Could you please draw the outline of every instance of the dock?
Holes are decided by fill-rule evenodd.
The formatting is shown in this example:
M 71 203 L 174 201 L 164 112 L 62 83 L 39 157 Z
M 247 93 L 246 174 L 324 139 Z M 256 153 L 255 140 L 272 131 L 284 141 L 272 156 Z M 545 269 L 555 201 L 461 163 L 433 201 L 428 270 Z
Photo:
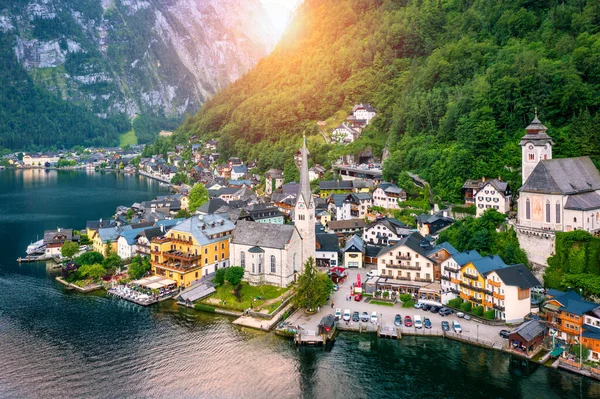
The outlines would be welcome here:
M 319 335 L 316 330 L 307 330 L 301 329 L 296 333 L 294 337 L 294 341 L 296 345 L 311 345 L 315 346 L 320 345 L 325 345 L 326 341 L 323 336 Z
M 402 333 L 400 329 L 393 325 L 387 325 L 385 326 L 381 326 L 377 329 L 377 333 L 378 337 L 382 338 L 401 339 L 402 339 Z
M 19 263 L 30 263 L 35 262 L 52 261 L 56 264 L 62 264 L 62 262 L 58 256 L 35 255 L 34 255 L 28 255 L 24 257 L 20 257 L 15 260 Z

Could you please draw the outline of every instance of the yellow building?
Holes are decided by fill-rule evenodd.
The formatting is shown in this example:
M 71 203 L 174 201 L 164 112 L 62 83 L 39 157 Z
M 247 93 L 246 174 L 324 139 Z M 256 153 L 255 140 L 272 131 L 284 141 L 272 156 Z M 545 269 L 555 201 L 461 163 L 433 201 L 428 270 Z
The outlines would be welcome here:
M 229 243 L 231 234 L 236 226 L 228 218 L 226 214 L 194 216 L 173 227 L 165 236 L 152 239 L 151 246 L 151 259 L 152 269 L 155 274 L 175 280 L 179 286 L 187 287 L 197 280 L 213 272 L 220 268 L 229 266 Z
M 117 253 L 118 249 L 117 241 L 120 234 L 124 231 L 133 229 L 131 225 L 126 225 L 124 226 L 117 226 L 101 228 L 97 230 L 92 230 L 92 236 L 88 236 L 92 241 L 93 250 L 100 253 L 104 256 L 108 256 L 109 251 L 108 249 L 110 245 L 111 252 Z
M 493 308 L 492 299 L 491 301 L 492 293 L 486 286 L 486 275 L 492 271 L 498 269 L 508 267 L 498 255 L 491 255 L 470 261 L 461 267 L 459 276 L 460 282 L 460 296 L 463 300 L 471 302 L 473 307 L 480 306 L 484 306 L 485 311 Z

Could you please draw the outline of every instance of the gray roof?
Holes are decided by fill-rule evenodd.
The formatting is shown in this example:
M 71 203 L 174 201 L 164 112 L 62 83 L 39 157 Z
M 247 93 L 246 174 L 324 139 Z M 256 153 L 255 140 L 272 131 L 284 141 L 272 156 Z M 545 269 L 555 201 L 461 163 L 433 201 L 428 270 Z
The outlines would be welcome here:
M 512 286 L 517 286 L 521 289 L 526 289 L 542 285 L 540 282 L 526 266 L 521 264 L 516 264 L 518 265 L 513 265 L 494 270 L 498 275 L 505 285 Z
M 131 230 L 133 226 L 129 225 L 119 226 L 103 228 L 98 229 L 98 233 L 103 243 L 111 242 L 117 240 L 120 234 L 124 231 Z
M 348 250 L 354 246 L 355 248 L 361 252 L 364 252 L 365 243 L 364 240 L 357 235 L 353 235 L 347 242 L 344 248 L 344 252 L 348 251 Z
M 477 251 L 473 250 L 469 251 L 466 251 L 453 255 L 453 258 L 456 263 L 461 266 L 465 265 L 469 262 L 473 261 L 473 260 L 481 258 L 481 256 Z
M 491 180 L 486 180 L 482 185 L 482 189 L 488 184 L 492 185 L 496 190 L 502 193 L 505 193 L 508 189 L 508 183 L 500 180 L 498 179 L 489 179 Z
M 198 208 L 197 211 L 201 213 L 210 214 L 216 212 L 221 206 L 226 205 L 227 205 L 227 202 L 219 198 L 215 198 L 208 201 Z
M 549 194 L 572 194 L 600 190 L 600 174 L 595 166 L 589 157 L 585 157 L 554 159 L 548 160 L 543 160 L 538 163 L 520 190 L 523 192 L 535 192 Z
M 565 209 L 580 210 L 589 210 L 596 209 L 600 208 L 600 195 L 596 192 L 588 192 L 574 195 L 569 195 L 566 202 L 564 207 Z
M 529 125 L 525 129 L 527 132 L 525 136 L 524 135 L 519 144 L 520 145 L 524 145 L 528 142 L 532 142 L 536 145 L 542 145 L 547 143 L 554 144 L 554 143 L 551 137 L 546 134 L 547 128 L 541 123 L 536 114 L 536 115 Z
M 295 226 L 291 225 L 279 225 L 246 221 L 247 220 L 239 220 L 233 233 L 232 244 L 236 244 L 272 248 L 283 249 L 291 240 L 295 230 Z
M 204 245 L 215 242 L 223 241 L 223 237 L 213 238 L 209 238 L 209 236 L 214 236 L 222 233 L 226 234 L 234 229 L 235 227 L 234 223 L 230 220 L 226 214 L 214 214 L 208 215 L 195 216 L 185 220 L 172 228 L 170 232 L 183 232 L 191 234 L 200 245 Z
M 193 302 L 208 296 L 216 291 L 214 283 L 207 279 L 203 279 L 200 283 L 193 285 L 181 292 L 177 299 L 180 300 Z
M 381 249 L 378 256 L 401 247 L 405 246 L 416 252 L 422 256 L 429 259 L 429 254 L 432 247 L 422 235 L 417 232 L 413 232 L 413 233 L 407 236 L 402 238 L 394 245 L 390 247 L 385 247 Z
M 326 252 L 339 252 L 339 245 L 338 238 L 337 234 L 317 233 L 316 236 L 316 241 L 320 247 L 317 251 Z
M 475 268 L 480 274 L 484 276 L 488 274 L 488 273 L 492 271 L 496 271 L 507 266 L 501 258 L 497 255 L 490 255 L 477 259 L 472 260 L 471 262 Z
M 531 320 L 522 324 L 514 330 L 509 333 L 512 334 L 517 334 L 522 337 L 526 341 L 530 341 L 541 334 L 545 334 L 545 326 L 537 320 Z

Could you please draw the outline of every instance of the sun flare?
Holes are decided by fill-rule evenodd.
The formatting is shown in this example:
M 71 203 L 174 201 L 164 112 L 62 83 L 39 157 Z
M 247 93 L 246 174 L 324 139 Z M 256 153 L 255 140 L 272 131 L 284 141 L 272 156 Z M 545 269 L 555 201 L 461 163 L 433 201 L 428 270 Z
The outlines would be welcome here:
M 279 34 L 283 34 L 287 28 L 293 13 L 296 8 L 301 1 L 302 0 L 261 0 L 263 5 L 272 24 Z

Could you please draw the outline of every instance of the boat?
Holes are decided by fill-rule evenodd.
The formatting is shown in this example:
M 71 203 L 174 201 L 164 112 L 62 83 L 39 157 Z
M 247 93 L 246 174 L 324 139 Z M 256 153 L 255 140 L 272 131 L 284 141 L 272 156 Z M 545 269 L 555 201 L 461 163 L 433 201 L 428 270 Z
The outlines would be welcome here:
M 26 252 L 29 255 L 37 254 L 39 253 L 43 253 L 46 247 L 45 243 L 43 239 L 42 239 L 28 245 Z

